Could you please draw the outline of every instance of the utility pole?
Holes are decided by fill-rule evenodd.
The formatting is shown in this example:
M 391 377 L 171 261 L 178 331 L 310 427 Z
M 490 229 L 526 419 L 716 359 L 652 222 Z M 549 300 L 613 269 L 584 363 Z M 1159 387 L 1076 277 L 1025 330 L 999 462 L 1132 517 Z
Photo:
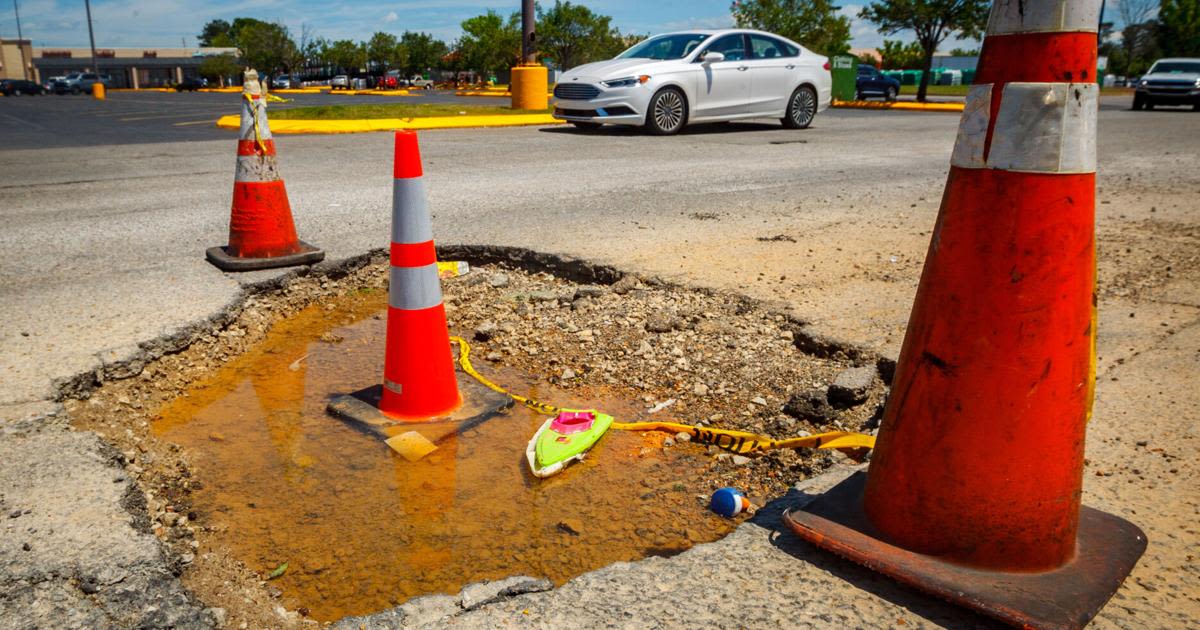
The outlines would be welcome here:
M 85 7 L 87 16 L 90 44 L 91 44 L 92 66 L 93 74 L 99 75 L 93 28 L 90 7 L 90 0 L 85 0 Z
M 522 0 L 522 63 L 528 65 L 537 64 L 535 38 L 536 40 L 535 25 L 536 17 L 534 0 Z
M 22 78 L 27 80 L 29 78 L 28 73 L 27 61 L 26 61 L 24 48 L 22 44 L 23 39 L 20 21 L 18 0 L 14 0 L 14 11 L 16 19 L 16 25 L 18 33 L 18 49 L 21 57 L 22 73 Z

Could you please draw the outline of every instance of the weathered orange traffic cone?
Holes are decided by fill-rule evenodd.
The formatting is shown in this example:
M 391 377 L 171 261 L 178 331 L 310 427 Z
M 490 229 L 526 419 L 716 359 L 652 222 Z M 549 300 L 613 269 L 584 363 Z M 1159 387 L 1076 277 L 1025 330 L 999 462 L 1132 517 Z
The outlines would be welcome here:
M 948 180 L 868 474 L 858 473 L 800 511 L 787 512 L 784 522 L 805 539 L 916 587 L 1019 626 L 1075 628 L 1087 623 L 1116 591 L 1146 547 L 1145 534 L 1126 520 L 1080 505 L 1085 430 L 1091 409 L 1094 383 L 1095 297 L 1094 195 L 1095 190 L 1097 86 L 1095 78 L 1099 0 L 995 0 L 976 79 L 967 96 Z
M 463 403 L 457 388 L 454 363 L 440 285 L 430 214 L 427 205 L 417 134 L 411 131 L 398 131 L 395 135 L 394 175 L 388 318 L 383 388 L 380 411 L 395 419 L 420 421 L 445 415 Z
M 317 263 L 325 257 L 323 251 L 298 239 L 284 183 L 278 172 L 275 146 L 267 121 L 265 97 L 254 70 L 244 73 L 243 98 L 228 246 L 210 248 L 205 252 L 208 260 L 224 271 L 243 271 Z

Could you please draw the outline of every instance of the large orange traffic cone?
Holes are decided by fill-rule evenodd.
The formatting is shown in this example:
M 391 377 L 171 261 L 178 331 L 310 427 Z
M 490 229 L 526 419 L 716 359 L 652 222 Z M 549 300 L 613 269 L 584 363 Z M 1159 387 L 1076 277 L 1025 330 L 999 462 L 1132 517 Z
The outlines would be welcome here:
M 254 71 L 250 70 L 244 74 L 243 98 L 228 246 L 209 248 L 206 252 L 207 259 L 225 272 L 271 268 L 316 263 L 324 258 L 324 252 L 298 239 L 284 183 L 278 172 L 275 147 L 267 121 L 265 96 Z
M 1094 380 L 1095 294 L 1094 204 L 1097 89 L 1095 78 L 1099 0 L 995 0 L 975 82 L 967 97 L 946 187 L 871 465 L 801 510 L 787 513 L 784 521 L 802 537 L 899 580 L 1013 624 L 1035 627 L 1080 627 L 1093 617 L 1120 585 L 1147 546 L 1144 534 L 1128 521 L 1080 505 L 1085 429 L 1091 410 Z
M 443 416 L 461 405 L 439 279 L 430 213 L 426 204 L 426 194 L 417 134 L 411 131 L 397 131 L 395 135 L 395 146 L 390 280 L 383 390 L 379 408 L 386 416 L 405 421 L 423 421 Z

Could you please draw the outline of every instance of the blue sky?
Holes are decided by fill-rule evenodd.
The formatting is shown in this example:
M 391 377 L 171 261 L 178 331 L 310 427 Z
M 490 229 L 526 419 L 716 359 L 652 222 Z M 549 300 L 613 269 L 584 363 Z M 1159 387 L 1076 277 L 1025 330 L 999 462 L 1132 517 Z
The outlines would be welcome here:
M 97 47 L 180 46 L 196 46 L 196 35 L 207 20 L 245 16 L 271 21 L 280 20 L 297 36 L 303 24 L 308 24 L 316 34 L 331 39 L 366 39 L 377 30 L 398 34 L 406 30 L 426 31 L 449 41 L 460 35 L 460 21 L 492 8 L 505 14 L 519 10 L 520 0 L 413 0 L 397 2 L 324 2 L 317 0 L 211 0 L 204 2 L 181 0 L 91 0 Z M 689 28 L 730 26 L 729 0 L 585 0 L 581 3 L 600 13 L 612 16 L 615 25 L 625 32 L 650 33 Z M 22 33 L 37 46 L 88 46 L 88 34 L 83 0 L 20 0 Z M 876 47 L 883 39 L 872 26 L 855 18 L 863 2 L 843 4 L 842 12 L 852 18 L 852 47 Z M 16 37 L 16 29 L 11 0 L 0 0 L 0 36 Z

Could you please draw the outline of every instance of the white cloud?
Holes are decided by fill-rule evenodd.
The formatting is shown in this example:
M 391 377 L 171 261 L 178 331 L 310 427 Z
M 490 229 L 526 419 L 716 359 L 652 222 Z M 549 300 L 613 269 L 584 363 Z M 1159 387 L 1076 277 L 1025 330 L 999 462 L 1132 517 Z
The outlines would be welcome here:
M 384 16 L 383 20 L 385 23 L 389 23 L 397 21 L 399 17 L 395 11 L 391 11 L 386 15 Z

